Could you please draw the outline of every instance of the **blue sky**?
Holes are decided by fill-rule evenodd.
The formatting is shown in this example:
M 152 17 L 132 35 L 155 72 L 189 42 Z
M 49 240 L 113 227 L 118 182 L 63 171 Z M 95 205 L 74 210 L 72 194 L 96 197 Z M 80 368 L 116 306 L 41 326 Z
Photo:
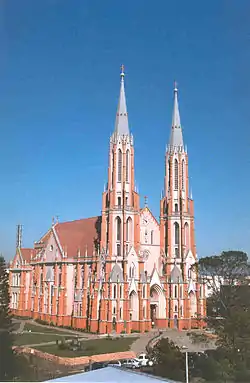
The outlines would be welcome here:
M 185 142 L 189 153 L 189 170 L 195 203 L 197 255 L 205 256 L 229 249 L 240 249 L 250 252 L 250 206 L 249 201 L 250 131 L 249 127 L 250 115 L 250 54 L 249 43 L 250 5 L 248 0 L 173 1 L 160 0 L 156 1 L 78 0 L 9 0 L 2 3 L 0 10 L 0 185 L 0 249 L 7 258 L 13 257 L 15 249 L 16 223 L 23 223 L 23 245 L 28 247 L 46 231 L 56 214 L 61 221 L 99 215 L 101 208 L 101 195 L 107 174 L 109 135 L 113 131 L 119 91 L 119 72 L 122 62 L 126 69 L 126 92 L 130 125 L 135 141 L 136 180 L 139 186 L 142 206 L 144 194 L 148 196 L 149 206 L 158 218 L 160 193 L 163 186 L 165 146 L 169 138 L 172 112 L 173 82 L 177 80 L 179 87 L 179 102 Z

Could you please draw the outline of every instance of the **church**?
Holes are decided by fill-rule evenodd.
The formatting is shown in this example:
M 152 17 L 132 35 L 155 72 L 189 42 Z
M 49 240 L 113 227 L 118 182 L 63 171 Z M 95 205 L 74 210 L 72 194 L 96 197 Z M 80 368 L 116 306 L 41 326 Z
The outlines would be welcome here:
M 205 285 L 199 280 L 198 276 L 194 221 L 194 205 L 192 197 L 189 193 L 188 162 L 188 155 L 184 144 L 178 102 L 178 92 L 176 84 L 174 90 L 172 124 L 169 142 L 166 147 L 164 167 L 164 189 L 160 202 L 160 215 L 159 220 L 154 217 L 147 204 L 141 209 L 140 196 L 135 186 L 134 147 L 134 140 L 129 128 L 124 82 L 125 74 L 122 66 L 120 77 L 120 92 L 114 130 L 109 143 L 108 181 L 102 196 L 102 208 L 100 216 L 65 222 L 54 222 L 45 234 L 35 242 L 33 248 L 23 248 L 21 241 L 21 226 L 18 227 L 16 253 L 10 267 L 10 286 L 11 308 L 13 314 L 42 320 L 58 326 L 67 326 L 92 332 L 107 333 L 124 333 L 149 331 L 152 327 L 186 329 L 203 327 L 206 312 Z

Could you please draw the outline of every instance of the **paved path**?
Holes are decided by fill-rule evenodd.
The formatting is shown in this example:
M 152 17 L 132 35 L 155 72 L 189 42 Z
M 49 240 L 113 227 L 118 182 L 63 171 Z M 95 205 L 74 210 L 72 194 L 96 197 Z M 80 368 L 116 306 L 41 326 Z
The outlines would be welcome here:
M 153 338 L 158 334 L 158 330 L 153 330 L 151 331 L 143 334 L 137 334 L 137 336 L 139 335 L 139 338 L 134 342 L 132 344 L 130 348 L 130 350 L 135 352 L 137 354 L 141 353 L 146 351 L 146 347 L 149 341 Z

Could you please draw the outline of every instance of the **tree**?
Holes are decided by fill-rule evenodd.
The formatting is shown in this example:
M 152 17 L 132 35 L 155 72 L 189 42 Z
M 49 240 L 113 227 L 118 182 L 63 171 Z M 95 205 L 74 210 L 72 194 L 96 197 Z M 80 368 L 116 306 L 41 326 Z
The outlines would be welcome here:
M 202 279 L 211 288 L 212 296 L 208 299 L 207 320 L 208 325 L 214 329 L 217 336 L 217 344 L 218 348 L 214 353 L 213 357 L 219 363 L 222 376 L 226 379 L 230 378 L 234 381 L 249 381 L 250 365 L 250 289 L 248 277 L 249 275 L 249 267 L 247 254 L 239 251 L 224 252 L 219 256 L 206 257 L 199 261 L 200 273 Z M 212 363 L 208 360 L 212 356 L 208 356 L 206 363 Z
M 211 316 L 221 316 L 221 308 L 226 308 L 226 297 L 223 296 L 224 291 L 221 287 L 226 285 L 231 286 L 246 284 L 248 283 L 247 277 L 250 275 L 250 266 L 248 262 L 248 258 L 246 253 L 241 251 L 226 251 L 217 256 L 206 257 L 200 259 L 198 264 L 200 279 L 207 285 L 211 292 L 211 296 L 207 301 L 207 313 Z
M 12 349 L 13 341 L 11 332 L 12 326 L 12 322 L 9 305 L 10 304 L 9 291 L 9 281 L 8 274 L 6 268 L 6 264 L 4 258 L 0 255 L 0 381 L 10 380 L 14 377 L 15 373 L 15 357 Z
M 167 338 L 161 338 L 156 344 L 149 353 L 149 358 L 154 361 L 153 371 L 155 375 L 172 379 L 179 380 L 183 380 L 185 377 L 185 356 L 175 344 Z

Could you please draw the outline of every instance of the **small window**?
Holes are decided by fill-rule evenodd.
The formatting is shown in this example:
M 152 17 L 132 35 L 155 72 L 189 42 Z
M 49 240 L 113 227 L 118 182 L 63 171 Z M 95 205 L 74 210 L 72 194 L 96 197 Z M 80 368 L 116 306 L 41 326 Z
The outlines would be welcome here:
M 126 206 L 128 206 L 128 197 L 126 197 L 125 200 Z
M 180 314 L 182 317 L 183 313 L 183 306 L 180 306 Z
M 117 308 L 113 307 L 113 314 L 116 314 L 116 309 Z
M 175 211 L 177 214 L 178 210 L 178 204 L 176 202 L 175 207 Z
M 182 286 L 180 286 L 180 298 L 182 298 Z
M 121 320 L 122 318 L 122 308 L 120 308 L 120 313 L 119 311 L 120 317 Z
M 118 197 L 118 206 L 121 206 L 121 197 Z
M 177 246 L 175 249 L 175 257 L 178 258 L 179 256 L 179 250 Z
M 53 251 L 53 245 L 50 246 L 50 251 Z
M 132 313 L 130 313 L 130 320 L 132 320 Z
M 178 308 L 176 304 L 175 306 L 175 312 L 179 311 L 178 310 Z
M 117 256 L 120 256 L 121 254 L 121 249 L 120 244 L 117 244 Z

